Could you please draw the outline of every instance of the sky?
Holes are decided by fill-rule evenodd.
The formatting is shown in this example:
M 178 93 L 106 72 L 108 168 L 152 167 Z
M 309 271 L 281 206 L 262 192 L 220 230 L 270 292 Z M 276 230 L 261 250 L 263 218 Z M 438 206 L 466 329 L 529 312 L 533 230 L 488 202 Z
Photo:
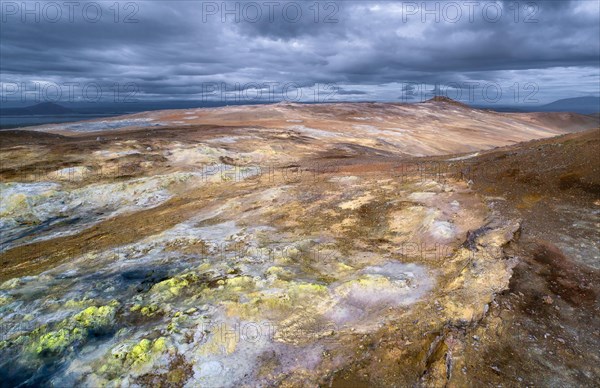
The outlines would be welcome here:
M 323 102 L 336 101 L 382 101 L 417 102 L 440 94 L 475 105 L 537 105 L 563 98 L 600 95 L 600 0 L 560 1 L 262 1 L 94 1 L 1 1 L 0 11 L 0 90 L 3 102 L 93 102 L 106 101 L 132 103 L 143 101 L 188 100 L 234 102 L 285 101 Z

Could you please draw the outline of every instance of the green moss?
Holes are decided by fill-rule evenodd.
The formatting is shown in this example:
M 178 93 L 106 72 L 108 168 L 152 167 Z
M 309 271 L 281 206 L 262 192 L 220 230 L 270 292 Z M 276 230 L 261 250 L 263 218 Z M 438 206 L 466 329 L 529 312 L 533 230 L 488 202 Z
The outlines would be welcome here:
M 179 295 L 181 290 L 189 285 L 188 281 L 184 279 L 171 278 L 163 282 L 158 285 L 157 289 L 163 288 L 164 289 L 162 290 L 167 289 L 172 295 L 177 296 Z
M 60 353 L 76 341 L 82 340 L 85 336 L 85 332 L 79 328 L 75 328 L 71 330 L 65 328 L 57 331 L 50 332 L 41 336 L 37 342 L 33 346 L 35 353 L 39 354 L 52 353 Z
M 163 337 L 160 337 L 153 342 L 152 347 L 152 351 L 155 353 L 161 353 L 167 350 L 167 339 Z
M 92 301 L 94 300 L 85 298 L 81 300 L 69 300 L 64 303 L 64 307 L 69 308 L 81 308 L 87 306 L 92 303 L 94 302 Z
M 159 355 L 171 350 L 168 339 L 164 337 L 160 337 L 152 341 L 149 339 L 142 339 L 136 344 L 119 344 L 110 351 L 110 357 L 96 370 L 101 374 L 110 379 L 116 378 L 132 368 L 138 369 L 149 366 Z
M 195 283 L 199 281 L 199 277 L 194 273 L 189 273 L 182 275 L 171 278 L 155 284 L 149 292 L 155 295 L 162 300 L 166 300 L 174 298 L 180 295 L 186 288 Z
M 152 305 L 148 306 L 144 306 L 140 311 L 141 314 L 148 317 L 152 316 L 157 312 L 158 308 L 159 307 L 155 305 Z
M 30 333 L 29 337 L 33 339 L 29 346 L 30 351 L 36 354 L 57 354 L 62 352 L 74 343 L 83 340 L 92 333 L 111 326 L 117 309 L 112 305 L 98 307 L 94 306 L 88 308 L 61 322 L 57 326 L 57 330 L 47 332 L 47 325 L 40 327 Z
M 127 360 L 129 360 L 132 364 L 145 363 L 149 361 L 151 356 L 149 352 L 152 347 L 152 342 L 147 339 L 142 339 L 139 343 L 134 346 L 133 347 L 127 356 Z
M 100 307 L 92 306 L 87 308 L 81 312 L 77 314 L 72 318 L 75 324 L 79 327 L 90 329 L 97 329 L 102 327 L 109 326 L 113 320 L 116 312 L 115 308 L 111 306 L 102 306 Z
M 160 307 L 156 304 L 151 304 L 147 306 L 145 306 L 138 304 L 134 304 L 130 309 L 131 312 L 138 312 L 142 315 L 147 317 L 151 317 L 160 312 Z

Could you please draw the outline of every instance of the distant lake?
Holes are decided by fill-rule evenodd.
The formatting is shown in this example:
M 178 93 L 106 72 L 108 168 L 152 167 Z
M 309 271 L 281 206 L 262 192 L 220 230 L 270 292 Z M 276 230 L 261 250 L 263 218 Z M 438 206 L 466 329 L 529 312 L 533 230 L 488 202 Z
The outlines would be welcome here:
M 86 120 L 90 120 L 98 118 L 109 117 L 124 113 L 98 114 L 84 114 L 78 113 L 80 114 L 47 115 L 39 115 L 7 116 L 9 115 L 0 116 L 0 129 L 6 129 L 31 126 L 49 124 L 71 122 Z

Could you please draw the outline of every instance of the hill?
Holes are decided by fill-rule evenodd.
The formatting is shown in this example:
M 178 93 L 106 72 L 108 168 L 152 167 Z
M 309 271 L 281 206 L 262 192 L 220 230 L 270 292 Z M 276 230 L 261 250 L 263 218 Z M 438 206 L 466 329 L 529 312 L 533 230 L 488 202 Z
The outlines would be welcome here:
M 584 114 L 591 114 L 600 112 L 600 97 L 578 97 L 574 98 L 561 99 L 545 105 L 541 106 L 539 110 L 542 111 L 567 112 L 572 112 Z

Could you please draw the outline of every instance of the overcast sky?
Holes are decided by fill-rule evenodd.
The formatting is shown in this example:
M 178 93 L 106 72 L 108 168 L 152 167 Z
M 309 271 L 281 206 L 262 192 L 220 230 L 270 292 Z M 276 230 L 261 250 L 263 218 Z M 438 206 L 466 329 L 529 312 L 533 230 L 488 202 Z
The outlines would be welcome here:
M 541 104 L 568 97 L 599 95 L 600 80 L 600 9 L 599 0 L 514 2 L 494 2 L 296 1 L 221 2 L 183 1 L 29 2 L 25 10 L 23 3 L 1 0 L 1 69 L 2 99 L 99 101 L 99 89 L 103 100 L 189 100 L 293 100 L 312 101 L 354 100 L 420 101 L 436 93 L 475 104 Z

